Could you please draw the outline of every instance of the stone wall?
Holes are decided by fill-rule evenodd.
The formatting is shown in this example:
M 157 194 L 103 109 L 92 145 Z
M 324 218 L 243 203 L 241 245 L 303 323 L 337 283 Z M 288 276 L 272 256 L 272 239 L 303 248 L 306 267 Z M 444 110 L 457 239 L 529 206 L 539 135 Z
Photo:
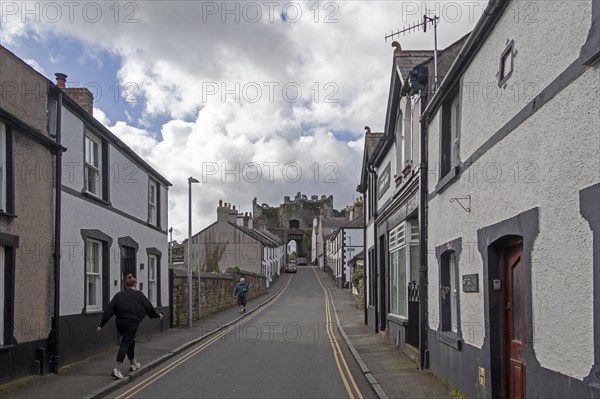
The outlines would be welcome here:
M 200 273 L 200 280 L 201 317 L 203 317 L 238 304 L 234 295 L 235 286 L 241 277 L 245 278 L 250 287 L 248 295 L 248 299 L 252 299 L 265 293 L 267 289 L 266 286 L 266 277 L 242 271 L 238 272 L 232 269 L 228 269 L 226 274 L 222 275 L 217 275 L 210 273 Z M 188 324 L 188 290 L 187 271 L 183 269 L 173 269 L 171 276 L 173 285 L 173 322 L 175 326 L 184 326 Z M 198 284 L 198 274 L 192 277 L 192 320 L 199 320 Z

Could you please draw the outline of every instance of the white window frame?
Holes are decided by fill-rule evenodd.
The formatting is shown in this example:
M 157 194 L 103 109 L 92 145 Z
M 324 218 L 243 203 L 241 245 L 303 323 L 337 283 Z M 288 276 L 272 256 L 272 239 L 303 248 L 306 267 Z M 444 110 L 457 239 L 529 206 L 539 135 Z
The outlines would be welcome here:
M 6 276 L 5 271 L 5 248 L 2 246 L 0 246 L 0 346 L 4 346 L 5 330 L 4 322 L 5 316 L 5 280 Z
M 452 250 L 443 253 L 442 258 L 441 267 L 447 269 L 442 271 L 447 273 L 447 281 L 442 272 L 440 282 L 440 306 L 441 316 L 440 320 L 441 330 L 444 331 L 458 333 L 458 318 L 459 302 L 458 304 L 459 286 L 458 276 L 459 274 L 457 256 L 456 251 Z M 444 317 L 445 312 L 449 312 L 449 320 Z M 445 297 L 448 300 L 444 306 Z M 451 324 L 447 327 L 447 321 Z
M 459 163 L 459 154 L 460 132 L 460 123 L 461 125 L 460 116 L 460 95 L 457 95 L 455 99 L 452 101 L 451 108 L 451 118 L 450 141 L 451 139 L 450 147 L 451 145 L 450 152 L 451 168 L 457 166 Z
M 102 243 L 103 242 L 88 238 L 85 241 L 85 273 L 86 295 L 85 301 L 86 305 L 86 310 L 102 310 Z M 90 271 L 89 267 L 90 261 L 94 261 L 89 257 L 92 256 L 89 246 L 93 246 L 97 244 L 98 252 L 97 260 L 94 263 L 97 268 L 97 270 Z M 90 304 L 90 278 L 94 278 L 96 287 L 95 304 Z
M 458 331 L 457 313 L 458 297 L 457 299 L 458 294 L 457 269 L 456 254 L 453 250 L 449 256 L 448 264 L 449 268 L 450 300 L 450 331 L 457 333 Z
M 157 221 L 158 214 L 157 210 L 158 202 L 158 185 L 154 180 L 149 179 L 148 188 L 148 223 L 158 227 L 158 219 Z M 154 189 L 153 196 L 152 193 L 152 189 Z
M 416 221 L 405 221 L 390 231 L 389 236 L 390 270 L 390 313 L 403 318 L 408 318 L 408 285 L 411 280 L 411 256 L 415 250 L 418 255 L 419 250 L 418 243 L 418 230 L 415 233 L 415 224 L 418 228 L 418 222 Z M 397 264 L 400 258 L 400 251 L 404 250 L 404 260 L 403 264 Z M 400 285 L 400 272 L 402 272 L 404 284 Z M 397 303 L 392 303 L 395 296 Z M 392 292 L 395 285 L 396 293 Z
M 6 125 L 4 122 L 0 121 L 0 178 L 1 182 L 0 187 L 0 211 L 7 212 L 7 185 L 6 164 L 7 160 Z
M 403 123 L 403 113 L 399 105 L 396 117 L 395 135 L 396 141 L 396 175 L 400 175 L 404 169 L 404 165 L 405 157 L 404 158 L 405 150 L 405 135 Z
M 84 168 L 84 191 L 97 197 L 102 197 L 102 161 L 103 157 L 102 150 L 102 144 L 101 140 L 90 132 L 86 130 L 84 141 L 84 159 L 85 163 Z M 88 173 L 92 172 L 97 176 L 95 182 L 90 182 Z M 94 157 L 94 153 L 92 145 L 97 145 L 97 152 L 96 159 L 89 159 Z
M 158 260 L 158 256 L 149 253 L 148 258 L 148 298 L 152 304 L 156 306 L 157 302 L 158 295 L 157 290 L 157 282 Z

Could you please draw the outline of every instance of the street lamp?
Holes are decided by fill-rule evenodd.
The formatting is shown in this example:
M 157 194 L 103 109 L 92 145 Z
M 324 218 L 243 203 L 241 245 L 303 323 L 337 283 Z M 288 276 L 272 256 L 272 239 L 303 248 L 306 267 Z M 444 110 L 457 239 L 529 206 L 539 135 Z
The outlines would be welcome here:
M 199 183 L 199 181 L 192 177 L 188 177 L 189 196 L 188 219 L 188 259 L 187 263 L 188 271 L 188 326 L 192 328 L 192 280 L 191 257 L 191 251 L 192 217 L 192 194 L 191 187 L 192 183 Z
M 169 250 L 169 260 L 168 264 L 170 269 L 172 269 L 173 264 L 172 253 L 172 249 L 173 245 L 172 236 L 173 229 L 171 226 L 168 231 L 169 231 L 170 235 Z

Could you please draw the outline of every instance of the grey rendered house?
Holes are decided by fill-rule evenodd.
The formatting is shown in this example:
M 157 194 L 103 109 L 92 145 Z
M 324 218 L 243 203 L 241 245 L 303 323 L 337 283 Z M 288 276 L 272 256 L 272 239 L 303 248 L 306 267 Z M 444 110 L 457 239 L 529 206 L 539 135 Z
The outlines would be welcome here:
M 208 226 L 192 237 L 191 264 L 192 269 L 200 269 L 206 272 L 217 272 L 221 274 L 225 273 L 228 269 L 237 267 L 241 270 L 262 275 L 266 277 L 267 286 L 279 275 L 285 260 L 285 242 L 266 230 L 253 228 L 253 220 L 251 216 L 240 214 L 231 204 L 220 201 L 217 210 L 217 221 Z M 184 240 L 184 256 L 187 264 L 188 252 L 187 248 L 188 240 Z
M 55 250 L 53 236 L 55 205 L 53 190 L 53 155 L 61 151 L 61 147 L 54 142 L 48 133 L 48 120 L 47 116 L 49 81 L 4 47 L 0 45 L 0 383 L 29 374 L 48 372 L 54 348 L 51 344 L 52 322 L 55 295 L 54 282 L 55 263 L 52 256 Z
M 428 327 L 430 360 L 433 371 L 473 398 L 600 398 L 600 119 L 599 114 L 600 2 L 535 2 L 535 24 L 514 16 L 521 5 L 516 1 L 491 1 L 425 111 L 430 170 L 428 187 Z
M 169 328 L 170 301 L 168 291 L 168 219 L 167 214 L 168 190 L 171 185 L 167 180 L 92 116 L 92 95 L 85 89 L 65 88 L 66 74 L 57 74 L 58 96 L 50 101 L 50 119 L 56 121 L 56 133 L 62 138 L 61 144 L 68 149 L 62 160 L 60 236 L 63 254 L 60 267 L 60 343 L 63 362 L 74 361 L 114 345 L 119 341 L 113 322 L 109 322 L 99 337 L 94 331 L 103 311 L 113 296 L 122 289 L 126 275 L 131 272 L 138 279 L 138 287 L 165 316 L 163 321 L 144 319 L 138 334 L 142 336 Z

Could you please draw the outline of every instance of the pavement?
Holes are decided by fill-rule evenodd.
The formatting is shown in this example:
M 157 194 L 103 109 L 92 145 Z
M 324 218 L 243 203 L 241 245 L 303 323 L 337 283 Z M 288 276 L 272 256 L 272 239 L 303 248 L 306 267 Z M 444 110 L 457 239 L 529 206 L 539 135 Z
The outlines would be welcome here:
M 136 356 L 142 364 L 141 369 L 131 373 L 122 380 L 113 380 L 109 375 L 114 365 L 116 347 L 84 360 L 62 367 L 58 374 L 50 374 L 43 376 L 30 376 L 0 386 L 0 398 L 100 398 L 116 390 L 221 330 L 235 323 L 271 301 L 284 286 L 290 276 L 285 273 L 271 285 L 267 293 L 248 301 L 246 313 L 240 314 L 237 305 L 194 322 L 192 327 L 177 327 L 162 333 L 136 340 Z M 318 270 L 318 275 L 329 290 L 334 306 L 336 323 L 350 350 L 377 396 L 382 399 L 391 398 L 449 398 L 449 388 L 430 372 L 418 370 L 418 365 L 409 357 L 384 338 L 372 332 L 364 323 L 364 313 L 356 308 L 354 299 L 349 290 L 339 289 L 327 274 Z

